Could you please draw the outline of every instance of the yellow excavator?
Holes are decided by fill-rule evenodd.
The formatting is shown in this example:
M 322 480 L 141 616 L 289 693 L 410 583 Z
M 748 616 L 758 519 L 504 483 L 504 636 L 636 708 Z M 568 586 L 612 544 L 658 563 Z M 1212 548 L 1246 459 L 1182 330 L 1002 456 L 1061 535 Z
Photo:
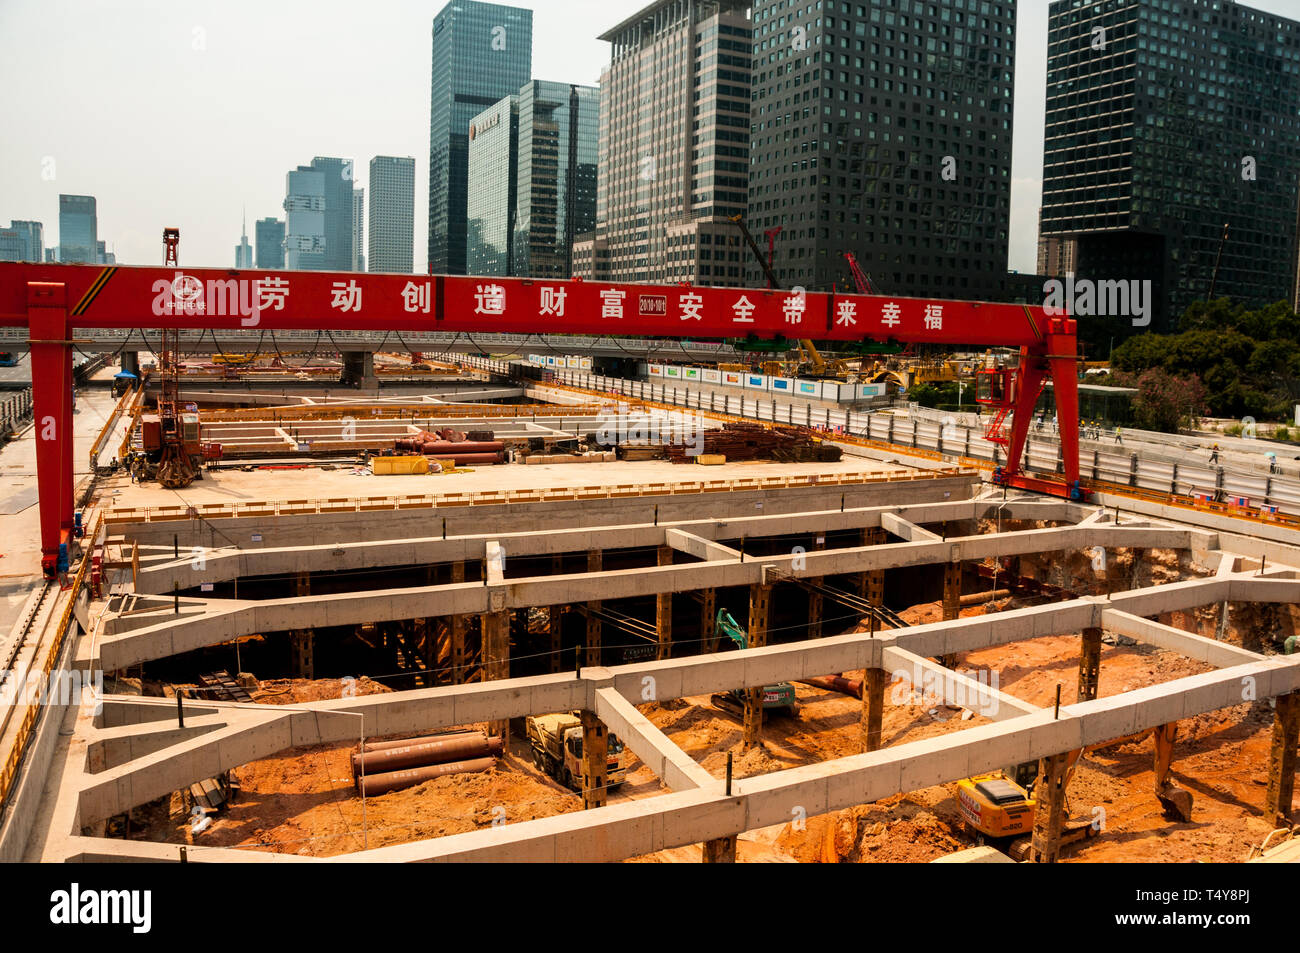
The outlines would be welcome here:
M 981 843 L 988 841 L 1000 846 L 1013 860 L 1024 860 L 1028 855 L 1038 803 L 1034 791 L 1038 778 L 1039 763 L 1029 762 L 1014 767 L 958 781 L 958 803 L 966 825 Z M 1191 819 L 1192 795 L 1170 779 L 1174 743 L 1177 732 L 1177 721 L 1159 727 L 1069 752 L 1064 783 L 1067 788 L 1082 754 L 1125 743 L 1137 742 L 1153 735 L 1155 743 L 1155 794 L 1167 816 L 1186 822 Z M 1067 818 L 1063 824 L 1060 844 L 1064 846 L 1094 836 L 1100 829 L 1094 818 L 1069 818 L 1067 799 Z

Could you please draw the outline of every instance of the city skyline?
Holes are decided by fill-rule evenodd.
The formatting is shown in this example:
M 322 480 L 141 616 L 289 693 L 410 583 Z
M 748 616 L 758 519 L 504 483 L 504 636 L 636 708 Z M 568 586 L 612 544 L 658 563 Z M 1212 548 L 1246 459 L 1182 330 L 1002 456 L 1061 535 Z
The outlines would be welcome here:
M 227 209 L 246 205 L 253 219 L 282 216 L 284 173 L 310 155 L 352 155 L 360 168 L 374 155 L 415 155 L 415 272 L 426 265 L 430 26 L 440 7 L 396 2 L 341 31 L 331 31 L 330 3 L 323 3 L 321 17 L 305 23 L 285 11 L 247 2 L 201 4 L 189 10 L 144 3 L 108 10 L 17 0 L 0 8 L 0 55 L 11 69 L 58 76 L 47 96 L 7 98 L 0 110 L 8 134 L 0 143 L 0 161 L 10 174 L 0 181 L 0 220 L 42 221 L 47 246 L 57 247 L 58 193 L 91 194 L 100 200 L 100 227 L 123 264 L 153 264 L 161 259 L 161 228 L 172 224 L 182 229 L 181 261 L 219 267 L 229 261 L 232 234 Z M 1047 1 L 1022 3 L 1018 18 L 1009 269 L 1036 272 L 1046 77 Z M 596 37 L 646 5 L 642 0 L 575 0 L 562 8 L 523 1 L 515 5 L 535 11 L 532 76 L 593 85 L 609 61 L 609 46 Z M 295 97 L 295 117 L 285 123 L 276 104 L 253 93 L 270 85 L 302 86 L 288 58 L 277 55 L 289 38 L 319 44 L 323 56 L 362 57 L 373 69 L 327 79 Z M 169 162 L 155 162 L 153 146 L 176 115 L 228 115 L 216 130 L 180 143 L 168 133 Z M 139 103 L 119 113 L 90 105 L 79 94 L 96 75 L 114 75 L 115 101 Z M 1294 15 L 1293 0 L 1251 0 L 1249 7 L 1282 16 Z M 159 90 L 159 58 L 182 73 L 183 83 Z M 105 148 L 92 153 L 83 148 L 87 138 L 98 134 Z

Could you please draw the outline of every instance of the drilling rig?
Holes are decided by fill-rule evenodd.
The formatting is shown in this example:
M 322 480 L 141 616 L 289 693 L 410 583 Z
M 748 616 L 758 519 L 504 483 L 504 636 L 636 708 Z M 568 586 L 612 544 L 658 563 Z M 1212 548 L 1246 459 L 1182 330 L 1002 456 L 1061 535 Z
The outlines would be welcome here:
M 132 455 L 130 469 L 133 477 L 141 481 L 156 479 L 166 489 L 182 489 L 201 477 L 201 468 L 204 457 L 198 412 L 182 411 L 179 399 L 179 331 L 175 328 L 163 328 L 161 332 L 159 359 L 160 387 L 156 413 L 141 415 L 141 448 Z M 165 228 L 163 234 L 166 267 L 178 268 L 179 228 Z M 177 273 L 176 282 L 184 282 L 184 278 Z

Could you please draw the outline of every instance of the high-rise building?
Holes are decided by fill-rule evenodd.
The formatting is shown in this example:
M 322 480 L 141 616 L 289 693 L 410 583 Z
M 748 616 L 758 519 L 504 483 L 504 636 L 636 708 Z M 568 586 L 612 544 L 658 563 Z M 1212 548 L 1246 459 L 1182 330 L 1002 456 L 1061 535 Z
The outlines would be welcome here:
M 600 92 L 597 87 L 533 80 L 521 89 L 518 98 L 517 180 L 510 275 L 567 279 L 573 275 L 572 245 L 578 236 L 592 231 L 595 226 Z M 471 160 L 471 198 L 474 190 L 474 174 Z
M 246 215 L 241 223 L 241 242 L 235 249 L 235 268 L 240 269 L 248 269 L 253 267 L 253 249 L 248 240 L 246 229 Z
M 271 217 L 255 221 L 255 239 L 256 267 L 260 269 L 283 269 L 285 265 L 285 222 Z
M 102 264 L 116 264 L 115 254 L 107 251 L 106 240 L 98 240 L 96 243 L 96 250 L 95 263 Z
M 41 222 L 32 221 L 12 220 L 8 229 L 0 229 L 0 261 L 42 262 L 44 258 L 43 227 Z
M 323 269 L 333 271 L 353 271 L 353 219 L 354 201 L 353 192 L 354 164 L 351 159 L 327 157 L 314 157 L 311 168 L 323 174 L 325 204 L 323 224 L 325 243 Z
M 297 170 L 289 172 L 286 179 L 286 198 L 283 205 L 286 215 L 284 247 L 286 268 L 293 270 L 327 270 L 325 255 L 326 245 L 325 222 L 326 196 L 325 174 L 308 166 L 300 166 Z
M 755 44 L 752 158 L 749 187 L 749 226 L 756 236 L 779 227 L 773 267 L 782 284 L 820 291 L 854 286 L 843 254 L 850 251 L 884 294 L 1000 300 L 1007 292 L 1016 8 L 1013 0 L 882 0 L 869 4 L 830 1 L 822 6 L 758 0 L 753 5 Z M 754 280 L 761 273 L 752 261 L 747 267 Z
M 470 124 L 467 163 L 467 218 L 465 260 L 468 274 L 510 276 L 512 244 L 515 236 L 518 132 L 518 96 L 511 95 L 474 117 Z
M 352 265 L 351 270 L 355 272 L 366 272 L 366 261 L 364 239 L 364 225 L 365 189 L 360 187 L 354 187 L 352 195 L 353 207 L 352 248 Z
M 737 232 L 728 219 L 745 213 L 749 170 L 752 28 L 746 12 L 750 0 L 659 0 L 600 36 L 612 44 L 611 63 L 601 76 L 599 175 L 595 234 L 576 242 L 574 272 L 603 279 L 737 285 L 745 278 Z
M 415 161 L 413 157 L 376 156 L 371 160 L 369 168 L 369 186 L 370 198 L 368 232 L 368 266 L 370 271 L 409 274 L 413 272 L 414 242 L 413 224 Z
M 1297 257 L 1297 172 L 1300 168 L 1300 24 L 1227 0 L 1056 0 L 1049 8 L 1048 65 L 1041 242 L 1064 238 L 1074 246 L 1074 270 L 1079 278 L 1152 281 L 1155 329 L 1171 326 L 1190 303 L 1213 292 L 1256 307 L 1289 298 L 1294 292 Z
M 515 94 L 531 77 L 532 11 L 510 6 L 464 0 L 452 0 L 433 18 L 432 47 L 428 237 L 428 262 L 431 273 L 465 274 L 469 126 L 474 117 L 506 96 Z
M 61 263 L 96 263 L 98 258 L 97 205 L 95 197 L 91 196 L 60 194 L 59 199 L 59 259 Z

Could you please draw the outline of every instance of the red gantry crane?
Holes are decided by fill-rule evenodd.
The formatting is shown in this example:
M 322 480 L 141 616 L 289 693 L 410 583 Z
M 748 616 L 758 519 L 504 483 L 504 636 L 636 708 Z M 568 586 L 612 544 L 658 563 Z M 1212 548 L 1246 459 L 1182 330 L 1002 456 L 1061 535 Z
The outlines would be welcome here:
M 0 263 L 0 326 L 28 328 L 31 354 L 44 570 L 52 577 L 67 559 L 73 524 L 72 449 L 72 329 L 175 329 L 186 328 L 336 331 L 418 331 L 546 333 L 704 339 L 785 336 L 839 341 L 910 342 L 973 348 L 1018 347 L 1019 367 L 1005 370 L 997 407 L 1011 417 L 1004 464 L 994 476 L 999 483 L 1077 499 L 1085 494 L 1079 483 L 1076 325 L 1070 317 L 1023 305 L 834 293 L 510 278 L 73 265 Z M 1064 460 L 1064 480 L 1025 475 L 1022 460 L 1035 402 L 1047 377 L 1053 379 Z

